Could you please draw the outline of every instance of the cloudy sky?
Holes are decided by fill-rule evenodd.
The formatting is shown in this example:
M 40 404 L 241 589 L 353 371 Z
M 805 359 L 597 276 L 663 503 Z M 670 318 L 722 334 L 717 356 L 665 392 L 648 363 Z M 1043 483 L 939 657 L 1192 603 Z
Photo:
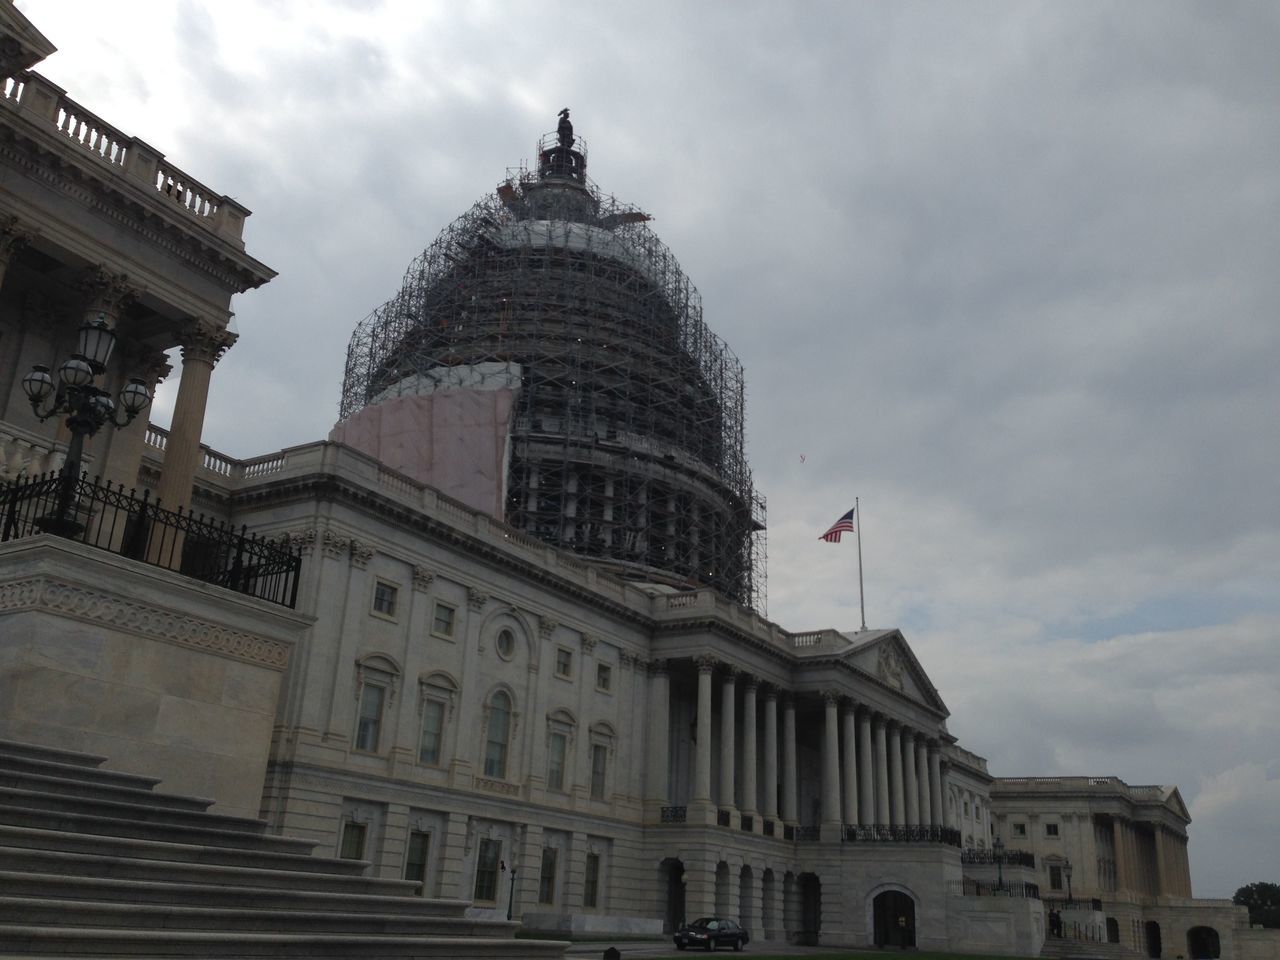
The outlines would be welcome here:
M 819 543 L 817 535 L 861 497 L 868 623 L 902 627 L 952 710 L 951 729 L 999 775 L 1114 774 L 1132 783 L 1177 783 L 1190 806 L 1194 890 L 1225 897 L 1247 881 L 1280 881 L 1280 73 L 1280 7 L 1273 3 L 506 3 L 26 0 L 18 3 L 61 50 L 40 69 L 92 112 L 159 148 L 192 176 L 252 208 L 246 241 L 281 277 L 235 301 L 241 340 L 216 371 L 205 440 L 238 458 L 323 437 L 335 419 L 346 343 L 354 324 L 397 290 L 405 266 L 451 220 L 505 177 L 568 105 L 600 187 L 642 207 L 702 292 L 707 320 L 743 360 L 748 376 L 749 455 L 769 506 L 769 616 L 791 629 L 859 626 L 855 545 Z M 156 420 L 167 422 L 172 384 L 157 403 Z

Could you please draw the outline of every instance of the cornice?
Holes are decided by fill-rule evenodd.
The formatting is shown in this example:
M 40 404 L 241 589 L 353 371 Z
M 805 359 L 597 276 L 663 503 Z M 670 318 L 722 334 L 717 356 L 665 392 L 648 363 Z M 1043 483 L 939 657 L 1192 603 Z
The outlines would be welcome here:
M 0 612 L 14 612 L 32 610 L 52 612 L 88 623 L 110 626 L 134 634 L 279 670 L 287 668 L 291 646 L 286 642 L 234 629 L 196 617 L 175 612 L 153 604 L 123 598 L 114 594 L 42 575 L 0 583 Z
M 213 233 L 210 228 L 198 223 L 183 224 L 180 217 L 165 216 L 162 193 L 151 203 L 140 188 L 120 182 L 89 154 L 82 156 L 53 140 L 45 143 L 43 134 L 21 129 L 15 122 L 2 122 L 13 113 L 0 110 L 0 129 L 10 134 L 0 138 L 0 158 L 27 176 L 83 204 L 100 216 L 135 231 L 146 240 L 236 293 L 260 286 L 276 276 L 276 272 Z M 63 172 L 68 168 L 75 171 L 74 179 Z

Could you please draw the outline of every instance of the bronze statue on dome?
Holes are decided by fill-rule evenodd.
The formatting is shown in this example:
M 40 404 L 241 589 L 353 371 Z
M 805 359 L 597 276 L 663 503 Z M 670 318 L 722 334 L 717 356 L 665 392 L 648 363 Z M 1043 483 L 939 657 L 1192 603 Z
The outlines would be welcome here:
M 574 141 L 573 128 L 569 118 L 569 108 L 563 108 L 559 114 L 559 121 L 557 129 L 559 144 L 562 148 L 568 149 L 572 147 Z

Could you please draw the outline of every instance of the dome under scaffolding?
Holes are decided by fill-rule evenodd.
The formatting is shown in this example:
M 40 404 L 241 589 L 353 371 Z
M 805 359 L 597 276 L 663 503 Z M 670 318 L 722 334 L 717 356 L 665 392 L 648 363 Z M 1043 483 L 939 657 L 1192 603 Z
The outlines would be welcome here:
M 348 347 L 340 414 L 344 420 L 390 397 L 497 382 L 517 387 L 510 422 L 503 519 L 517 529 L 627 576 L 678 587 L 707 585 L 762 613 L 765 607 L 765 501 L 755 493 L 744 449 L 744 375 L 736 356 L 703 322 L 700 297 L 669 250 L 646 225 L 648 215 L 601 192 L 586 175 L 586 144 L 572 133 L 565 110 L 557 131 L 540 138 L 536 171 L 509 169 L 507 179 L 455 221 L 408 267 L 400 292 L 358 324 Z

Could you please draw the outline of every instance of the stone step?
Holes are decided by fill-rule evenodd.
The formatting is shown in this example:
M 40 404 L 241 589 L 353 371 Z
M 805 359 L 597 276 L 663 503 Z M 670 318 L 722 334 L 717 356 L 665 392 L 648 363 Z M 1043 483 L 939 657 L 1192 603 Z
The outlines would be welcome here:
M 99 767 L 108 759 L 100 756 L 0 738 L 0 754 L 8 756 L 28 758 L 58 763 L 64 763 L 87 767 Z
M 369 862 L 265 850 L 165 842 L 127 837 L 105 836 L 0 824 L 0 846 L 73 853 L 92 854 L 181 863 L 199 863 L 362 876 L 368 867 Z
M 0 802 L 0 823 L 46 830 L 61 830 L 75 833 L 136 838 L 183 844 L 275 851 L 307 855 L 315 848 L 315 842 L 265 833 L 265 824 L 260 821 L 239 821 L 254 826 L 254 830 L 226 829 L 219 820 L 217 828 L 198 824 L 169 824 L 141 821 L 115 816 L 69 811 L 51 811 L 41 806 L 15 805 Z M 27 803 L 38 803 L 38 797 L 26 797 Z
M 240 887 L 189 881 L 176 882 L 24 872 L 0 869 L 0 896 L 76 900 L 86 902 L 118 902 L 160 905 L 263 910 L 364 913 L 392 913 L 406 916 L 427 915 L 443 917 L 462 917 L 469 905 L 466 901 L 425 898 L 400 893 L 391 896 L 364 892 L 359 893 L 305 890 L 288 885 L 271 888 Z
M 189 882 L 230 887 L 300 890 L 411 896 L 417 885 L 410 881 L 360 876 L 353 876 L 195 863 L 177 863 L 160 861 L 0 846 L 0 862 L 6 871 L 162 882 Z
M 79 900 L 0 896 L 0 917 L 19 917 L 24 926 L 33 926 L 186 931 L 335 934 L 511 938 L 519 923 L 423 913 L 356 913 L 337 910 L 313 911 L 245 908 L 239 909 L 146 904 L 127 902 L 88 902 Z
M 266 824 L 262 821 L 194 810 L 171 809 L 147 803 L 137 803 L 91 796 L 71 796 L 4 785 L 0 785 L 0 805 L 25 806 L 54 811 L 112 817 L 140 822 L 193 826 L 250 833 L 265 833 Z
M 31 756 L 17 751 L 11 752 L 0 740 L 0 769 L 13 771 L 32 772 L 95 783 L 102 783 L 120 786 L 130 786 L 144 790 L 151 790 L 161 782 L 158 778 L 101 769 L 96 766 Z
M 536 960 L 561 957 L 568 944 L 564 942 L 471 937 L 445 938 L 236 933 L 112 930 L 90 928 L 0 925 L 0 955 L 33 957 L 62 956 L 93 957 L 143 956 L 155 958 L 199 957 L 239 958 L 243 959 L 288 957 L 311 958 L 398 958 L 416 960 L 429 956 L 435 960 L 482 958 L 509 960 L 514 957 Z
M 212 800 L 156 792 L 133 785 L 90 781 L 29 770 L 17 770 L 0 766 L 0 786 L 62 796 L 137 804 L 164 809 L 203 813 L 213 804 Z

